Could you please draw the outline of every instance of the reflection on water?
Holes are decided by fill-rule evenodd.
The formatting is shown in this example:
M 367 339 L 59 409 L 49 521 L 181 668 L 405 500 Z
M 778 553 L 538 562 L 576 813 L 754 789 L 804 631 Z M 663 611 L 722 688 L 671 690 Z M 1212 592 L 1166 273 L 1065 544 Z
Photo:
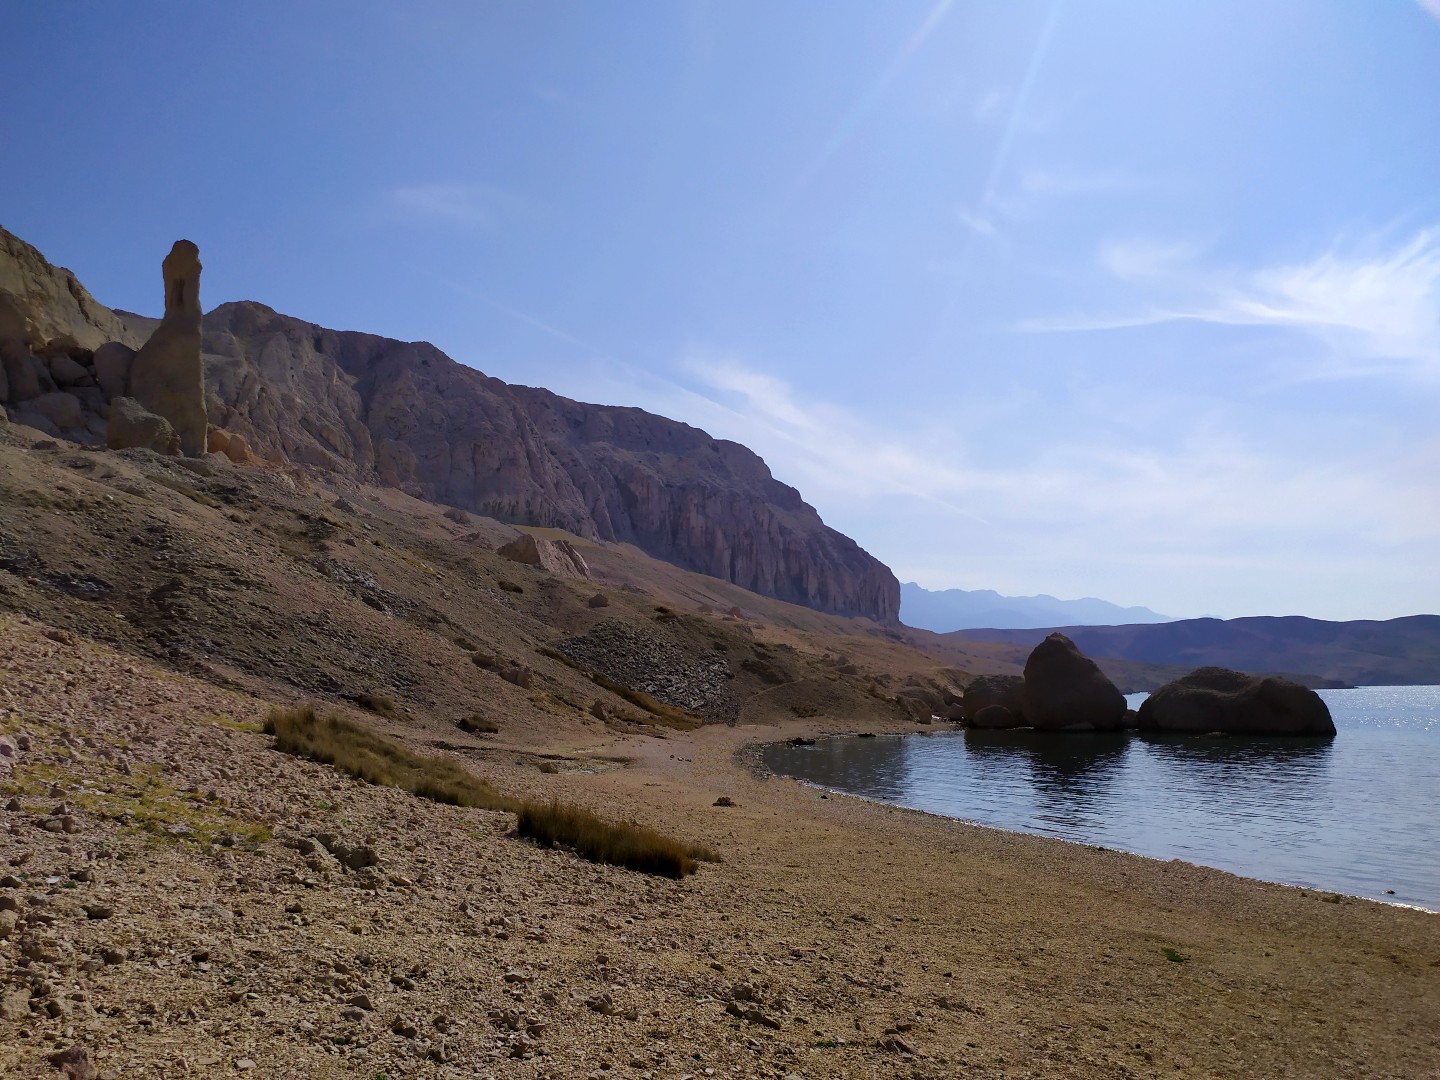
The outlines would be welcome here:
M 1256 877 L 1440 909 L 1440 826 L 1434 801 L 1440 789 L 1440 686 L 1324 691 L 1340 733 L 1335 739 L 1273 739 L 1155 734 L 1060 734 L 1029 731 L 968 731 L 929 738 L 827 739 L 813 746 L 771 745 L 764 756 L 770 769 L 830 787 L 968 820 L 1219 867 Z
M 1020 764 L 1029 770 L 1033 780 L 1038 786 L 1089 792 L 1117 769 L 1125 755 L 1129 739 L 1122 733 L 1087 734 L 1043 733 L 1030 729 L 998 730 L 965 729 L 963 735 L 966 751 L 980 761 L 1007 761 Z
M 870 738 L 846 738 L 824 739 L 812 746 L 804 747 L 807 764 L 806 778 L 816 783 L 846 791 L 862 792 L 873 798 L 901 802 L 908 787 L 906 740 L 889 736 Z

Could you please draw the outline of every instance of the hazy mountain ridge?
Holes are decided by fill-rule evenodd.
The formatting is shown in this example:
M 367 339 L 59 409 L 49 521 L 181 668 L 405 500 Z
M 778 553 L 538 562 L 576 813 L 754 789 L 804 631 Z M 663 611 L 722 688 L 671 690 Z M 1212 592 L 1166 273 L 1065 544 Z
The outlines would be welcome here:
M 1035 628 L 1060 624 L 1101 625 L 1160 623 L 1174 620 L 1144 607 L 1124 607 L 1096 598 L 1064 600 L 1045 594 L 1015 597 L 1002 595 L 992 590 L 927 590 L 912 581 L 901 584 L 901 621 L 909 626 L 941 633 L 974 628 Z
M 1072 626 L 1025 629 L 990 628 L 965 630 L 946 636 L 1031 647 L 1056 629 L 1068 635 L 1085 653 L 1095 656 L 1195 667 L 1213 665 L 1255 672 L 1298 672 L 1352 685 L 1440 685 L 1440 615 L 1418 615 L 1387 620 L 1327 621 L 1298 616 L 1179 620 L 1156 625 Z

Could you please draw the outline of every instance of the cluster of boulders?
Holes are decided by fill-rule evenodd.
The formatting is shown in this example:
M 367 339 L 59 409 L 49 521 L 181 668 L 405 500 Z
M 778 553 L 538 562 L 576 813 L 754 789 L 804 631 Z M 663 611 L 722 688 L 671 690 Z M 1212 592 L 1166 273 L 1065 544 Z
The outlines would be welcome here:
M 977 729 L 1031 728 L 1059 732 L 1099 732 L 1125 729 L 1196 734 L 1282 735 L 1333 736 L 1336 730 L 1325 702 L 1313 690 L 1285 678 L 1255 676 L 1216 667 L 1201 668 L 1152 692 L 1137 712 L 1128 709 L 1124 697 L 1093 660 L 1085 656 L 1067 636 L 1053 632 L 1030 653 L 1022 676 L 988 675 L 978 677 L 964 690 L 962 723 Z
M 659 627 L 639 627 L 618 618 L 604 618 L 586 633 L 566 640 L 557 649 L 573 662 L 633 690 L 642 692 L 666 704 L 698 714 L 713 722 L 734 722 L 739 714 L 739 701 L 732 686 L 734 672 L 726 659 L 718 653 L 689 646 Z
M 201 269 L 197 245 L 180 239 L 163 262 L 165 313 L 160 325 L 138 351 L 121 341 L 108 341 L 92 349 L 69 334 L 46 338 L 23 296 L 0 290 L 0 422 L 8 420 L 84 445 L 121 449 L 142 448 L 168 455 L 202 456 L 208 452 L 222 453 L 236 461 L 249 460 L 249 448 L 242 436 L 208 426 L 205 399 L 199 280 Z

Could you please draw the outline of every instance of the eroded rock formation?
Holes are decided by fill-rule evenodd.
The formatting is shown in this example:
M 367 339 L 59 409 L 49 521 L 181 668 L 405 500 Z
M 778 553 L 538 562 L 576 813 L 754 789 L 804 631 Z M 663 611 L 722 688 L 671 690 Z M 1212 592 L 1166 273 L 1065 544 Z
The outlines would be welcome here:
M 166 318 L 160 322 L 104 309 L 67 272 L 50 266 L 36 250 L 0 229 L 0 289 L 22 299 L 16 370 L 27 399 L 58 391 L 77 397 L 84 427 L 62 433 L 50 419 L 17 405 L 11 417 L 78 441 L 103 444 L 113 400 L 126 394 L 173 425 L 186 455 L 206 452 L 207 419 L 248 455 L 388 483 L 421 497 L 518 524 L 560 528 L 589 540 L 631 542 L 652 555 L 771 596 L 830 612 L 893 622 L 899 613 L 899 583 L 891 572 L 847 537 L 828 528 L 796 490 L 774 479 L 762 459 L 744 447 L 644 411 L 579 403 L 537 388 L 507 384 L 454 361 L 431 345 L 325 329 L 250 303 L 225 304 L 199 319 L 198 252 L 182 240 L 166 260 Z M 63 389 L 33 349 L 69 333 L 63 354 L 86 370 L 83 377 L 62 363 L 66 376 L 80 381 Z M 204 394 L 197 402 L 193 345 L 199 333 Z M 135 348 L 152 326 L 155 332 L 136 355 L 106 343 Z M 4 400 L 17 401 L 12 384 Z
M 128 393 L 146 410 L 169 421 L 178 437 L 182 454 L 197 458 L 206 452 L 207 424 L 202 357 L 202 315 L 199 299 L 200 260 L 197 246 L 188 240 L 178 240 L 162 264 L 165 287 L 165 314 L 160 324 L 129 364 Z
M 638 409 L 582 404 L 538 388 L 506 384 L 450 359 L 428 343 L 405 343 L 360 333 L 331 331 L 247 302 L 222 305 L 205 318 L 208 404 L 212 421 L 245 437 L 256 456 L 377 478 L 422 497 L 515 523 L 563 529 L 586 539 L 634 543 L 653 555 L 768 595 L 827 611 L 893 621 L 898 614 L 899 586 L 893 574 L 850 539 L 828 528 L 794 489 L 775 480 L 762 460 L 746 448 Z

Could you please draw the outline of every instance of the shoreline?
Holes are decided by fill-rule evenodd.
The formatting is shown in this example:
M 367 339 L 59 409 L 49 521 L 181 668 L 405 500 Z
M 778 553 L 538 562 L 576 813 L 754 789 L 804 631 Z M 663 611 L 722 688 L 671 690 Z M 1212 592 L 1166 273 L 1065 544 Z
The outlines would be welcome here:
M 567 729 L 519 731 L 467 763 L 508 794 L 567 800 L 713 847 L 724 859 L 679 882 L 594 864 L 514 838 L 510 815 L 438 805 L 278 753 L 256 728 L 273 699 L 203 683 L 88 642 L 60 645 L 38 626 L 0 622 L 9 657 L 0 663 L 0 702 L 9 727 L 25 729 L 45 776 L 0 839 L 5 855 L 26 856 L 20 908 L 47 912 L 36 960 L 19 967 L 13 942 L 0 941 L 0 979 L 9 995 L 41 965 L 47 993 L 20 1019 L 0 1019 L 0 1072 L 37 1079 L 56 1075 L 44 1057 L 73 1043 L 87 1046 L 102 1076 L 200 1074 L 293 1077 L 501 1076 L 535 1080 L 598 1076 L 677 1080 L 686 1075 L 785 1077 L 1210 1077 L 1432 1076 L 1440 1054 L 1440 921 L 1394 906 L 1322 898 L 1191 864 L 1153 860 L 821 791 L 746 767 L 745 748 L 821 730 L 821 720 L 644 733 Z M 164 775 L 154 797 L 191 828 L 267 826 L 253 846 L 207 847 L 179 835 L 143 833 L 107 807 L 105 789 L 127 782 L 100 749 L 121 746 L 136 776 Z M 332 833 L 376 852 L 375 868 L 351 872 L 305 840 Z M 49 832 L 33 824 L 52 809 L 51 783 L 76 807 L 76 832 Z M 565 753 L 558 775 L 537 770 L 539 755 Z M 99 903 L 111 913 L 88 919 L 81 905 Z
M 1340 888 L 1300 884 L 1269 879 L 1219 866 L 1173 856 L 1154 855 L 1108 844 L 1103 845 L 1080 839 L 1043 833 L 981 821 L 834 787 L 799 776 L 774 772 L 763 762 L 763 752 L 769 746 L 786 744 L 788 739 L 757 741 L 737 751 L 737 759 L 753 747 L 755 758 L 755 769 L 768 776 L 790 780 L 814 789 L 875 804 L 1010 834 L 1048 839 L 1104 851 L 1111 851 L 1159 863 L 1179 862 L 1199 868 L 1229 874 L 1244 880 L 1312 893 L 1338 895 L 1346 898 L 1429 915 L 1440 915 L 1440 908 L 1347 892 Z M 874 731 L 869 737 L 893 738 L 926 737 L 937 735 L 962 735 L 966 729 L 961 725 L 934 731 L 927 729 L 904 731 Z M 857 732 L 821 732 L 814 737 L 820 739 L 856 738 Z M 1124 732 L 1129 737 L 1135 732 Z

